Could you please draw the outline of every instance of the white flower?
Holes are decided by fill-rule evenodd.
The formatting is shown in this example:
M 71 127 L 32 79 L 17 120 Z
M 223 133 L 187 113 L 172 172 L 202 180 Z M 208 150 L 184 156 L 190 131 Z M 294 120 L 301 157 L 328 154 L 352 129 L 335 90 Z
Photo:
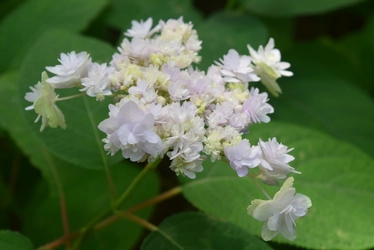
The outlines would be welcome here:
M 238 52 L 234 49 L 230 49 L 227 55 L 224 55 L 223 59 L 219 59 L 221 63 L 216 63 L 223 68 L 220 71 L 223 77 L 226 82 L 248 82 L 259 81 L 260 79 L 253 71 L 250 65 L 251 63 L 251 58 L 248 56 L 240 56 Z
M 111 95 L 109 74 L 113 70 L 112 68 L 108 68 L 106 64 L 102 64 L 94 63 L 92 67 L 88 73 L 88 77 L 82 78 L 81 81 L 84 88 L 80 89 L 80 91 L 86 91 L 88 96 L 95 97 L 96 97 L 96 99 L 100 101 L 104 100 L 104 96 L 106 96 Z
M 152 25 L 153 21 L 152 18 L 148 18 L 144 23 L 142 19 L 140 22 L 134 20 L 131 22 L 132 26 L 130 30 L 129 28 L 125 34 L 125 35 L 129 37 L 146 38 L 152 36 L 155 32 L 159 31 L 160 27 L 158 24 L 154 29 L 151 30 Z
M 183 160 L 187 162 L 191 162 L 199 158 L 200 157 L 200 153 L 203 149 L 203 147 L 202 143 L 199 139 L 198 137 L 191 133 L 187 133 L 179 137 L 173 138 L 171 138 L 168 142 L 173 146 L 173 151 L 167 153 L 167 154 L 171 160 L 177 157 L 183 158 Z M 173 143 L 169 142 L 170 141 L 173 141 Z
M 133 97 L 137 99 L 143 104 L 147 105 L 151 103 L 155 103 L 157 99 L 158 96 L 154 89 L 149 82 L 142 80 L 138 80 L 136 86 L 133 86 L 129 88 L 128 93 Z
M 204 126 L 204 122 L 202 118 L 196 115 L 197 113 L 197 108 L 193 103 L 185 101 L 182 105 L 175 102 L 165 107 L 168 117 L 164 124 L 162 124 L 164 139 L 165 137 L 165 143 L 164 145 L 166 149 L 171 149 L 171 151 L 166 154 L 172 159 L 177 157 L 181 158 L 186 162 L 190 162 L 194 161 L 200 157 L 200 153 L 203 149 L 203 143 L 205 130 Z
M 287 147 L 277 142 L 276 138 L 267 140 L 269 141 L 264 142 L 260 139 L 258 146 L 260 146 L 262 151 L 261 159 L 261 163 L 259 167 L 262 172 L 262 176 L 261 177 L 264 182 L 270 185 L 278 185 L 278 179 L 285 179 L 288 173 L 292 172 L 299 174 L 301 173 L 297 171 L 292 167 L 288 163 L 294 160 L 294 157 L 288 154 L 287 153 L 294 149 L 287 149 Z
M 280 50 L 274 48 L 274 39 L 271 37 L 264 49 L 261 45 L 256 52 L 249 44 L 248 47 L 252 60 L 254 64 L 255 73 L 260 76 L 262 82 L 267 88 L 274 96 L 278 96 L 281 91 L 279 86 L 276 81 L 279 77 L 284 76 L 292 76 L 293 74 L 292 72 L 285 70 L 290 67 L 290 64 L 286 62 L 280 62 L 281 58 Z
M 228 125 L 229 125 L 229 120 L 231 116 L 232 116 L 234 112 L 235 104 L 231 102 L 224 102 L 220 104 L 216 104 L 213 110 L 209 116 L 207 116 L 207 119 L 209 127 L 214 128 L 217 126 Z
M 250 96 L 243 104 L 243 113 L 247 115 L 252 123 L 257 123 L 264 122 L 266 123 L 270 121 L 270 117 L 267 114 L 273 113 L 274 111 L 273 107 L 269 104 L 267 103 L 268 99 L 268 97 L 267 93 L 259 93 L 259 89 L 251 87 Z
M 191 36 L 196 36 L 196 32 L 197 31 L 193 30 L 193 26 L 192 23 L 186 23 L 183 21 L 183 17 L 178 18 L 180 19 L 170 19 L 165 22 L 162 20 L 160 20 L 159 24 L 161 28 L 161 32 L 160 39 L 170 41 L 174 40 L 178 40 L 182 42 L 186 42 Z
M 60 55 L 60 59 L 58 59 L 61 65 L 57 65 L 53 67 L 46 67 L 47 70 L 56 75 L 46 81 L 51 84 L 55 88 L 68 88 L 73 87 L 79 84 L 81 78 L 87 76 L 87 71 L 91 64 L 91 58 L 87 52 L 81 52 L 77 54 L 74 51 L 66 54 L 62 53 Z
M 229 146 L 234 145 L 241 141 L 241 134 L 234 128 L 230 126 L 220 127 L 222 126 L 216 126 L 218 127 L 208 129 L 206 134 L 206 138 L 204 142 L 204 153 L 210 156 L 211 161 L 220 160 L 223 153 L 225 146 Z
M 145 154 L 156 155 L 162 150 L 162 143 L 160 138 L 152 129 L 154 125 L 154 118 L 152 114 L 141 110 L 135 102 L 131 101 L 122 102 L 122 106 L 118 108 L 112 105 L 110 107 L 110 117 L 99 124 L 99 129 L 108 135 L 108 139 L 104 139 L 107 144 L 105 148 L 113 155 L 121 148 L 123 157 L 132 161 L 139 161 L 144 160 Z
M 47 81 L 48 77 L 47 73 L 44 71 L 42 74 L 42 82 L 38 82 L 34 87 L 29 88 L 33 91 L 26 93 L 25 98 L 28 102 L 33 102 L 33 105 L 26 107 L 26 110 L 30 110 L 35 109 L 35 112 L 39 115 L 35 121 L 36 123 L 42 116 L 42 125 L 39 131 L 43 131 L 47 125 L 53 128 L 55 128 L 59 126 L 65 129 L 66 127 L 64 116 L 59 108 L 55 104 L 58 97 L 55 93 L 54 90 Z
M 171 100 L 175 101 L 179 101 L 188 99 L 190 97 L 190 93 L 186 85 L 187 81 L 182 79 L 179 79 L 175 81 L 171 81 L 168 87 L 168 92 L 170 96 Z
M 286 238 L 293 241 L 296 237 L 295 225 L 296 226 L 295 220 L 307 214 L 308 208 L 312 206 L 310 198 L 302 194 L 296 193 L 295 195 L 296 190 L 292 187 L 294 181 L 293 177 L 289 177 L 278 192 L 277 192 L 272 200 L 264 200 L 256 199 L 251 202 L 247 209 L 249 215 L 253 216 L 256 219 L 264 222 L 262 229 L 262 238 L 266 241 L 268 241 L 275 237 L 280 233 Z
M 122 43 L 120 48 L 118 48 L 121 53 L 122 56 L 130 58 L 130 59 L 133 64 L 142 65 L 144 64 L 147 65 L 149 64 L 149 57 L 150 55 L 153 51 L 154 50 L 150 43 L 150 40 L 146 39 L 145 40 L 137 37 L 136 37 L 131 40 L 131 43 L 128 39 L 124 39 Z
M 203 170 L 202 163 L 205 159 L 205 157 L 204 156 L 200 156 L 200 157 L 192 161 L 188 162 L 183 159 L 184 158 L 179 157 L 175 158 L 171 163 L 170 167 L 177 175 L 181 174 L 188 177 L 192 179 L 196 178 L 196 172 L 200 172 Z
M 253 146 L 251 147 L 249 142 L 246 138 L 237 144 L 233 146 L 229 146 L 225 147 L 224 152 L 226 157 L 230 162 L 231 167 L 236 171 L 239 177 L 247 176 L 248 172 L 248 168 L 253 168 L 259 165 L 261 160 L 260 159 L 260 154 L 261 152 L 259 146 Z

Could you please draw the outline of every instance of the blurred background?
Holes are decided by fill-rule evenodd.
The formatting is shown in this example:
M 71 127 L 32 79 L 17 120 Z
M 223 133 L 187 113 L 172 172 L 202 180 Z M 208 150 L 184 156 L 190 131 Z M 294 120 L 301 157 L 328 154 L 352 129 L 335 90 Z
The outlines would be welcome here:
M 204 70 L 233 48 L 242 54 L 248 54 L 247 43 L 256 49 L 260 45 L 266 45 L 270 37 L 275 38 L 275 46 L 282 52 L 282 61 L 290 62 L 294 77 L 278 80 L 283 92 L 278 98 L 270 96 L 270 102 L 276 109 L 271 119 L 307 127 L 329 135 L 362 151 L 370 157 L 374 157 L 374 147 L 371 141 L 374 137 L 374 106 L 373 102 L 374 90 L 374 1 L 366 0 L 228 0 L 185 0 L 129 1 L 117 0 L 97 1 L 77 1 L 74 9 L 68 6 L 75 1 L 65 1 L 68 9 L 62 10 L 64 3 L 55 8 L 45 0 L 0 0 L 0 81 L 8 73 L 19 69 L 30 48 L 45 31 L 51 28 L 65 29 L 106 42 L 116 47 L 122 41 L 124 32 L 131 27 L 131 20 L 145 20 L 151 16 L 155 20 L 183 17 L 185 21 L 191 21 L 203 42 L 201 54 L 203 60 L 197 67 Z M 16 137 L 10 127 L 12 114 L 6 113 L 8 108 L 4 102 L 0 102 L 0 146 L 0 175 L 0 227 L 19 231 L 22 227 L 22 218 L 19 211 L 28 202 L 27 198 L 42 177 L 38 169 L 32 167 L 24 151 L 19 145 Z M 158 224 L 166 217 L 176 212 L 196 209 L 182 198 L 178 197 L 157 206 L 151 220 L 154 224 Z M 177 185 L 178 181 L 173 172 L 166 168 L 160 168 L 161 179 L 161 190 L 167 190 Z M 276 249 L 292 249 L 289 245 L 272 243 Z M 75 12 L 88 9 L 82 19 L 75 17 Z M 60 11 L 65 11 L 65 15 L 56 20 L 52 17 Z M 32 2 L 41 2 L 37 9 L 28 9 Z M 0 97 L 5 100 L 7 93 L 3 88 L 0 93 Z M 266 90 L 261 84 L 254 85 L 264 91 Z M 139 249 L 139 243 L 134 249 Z

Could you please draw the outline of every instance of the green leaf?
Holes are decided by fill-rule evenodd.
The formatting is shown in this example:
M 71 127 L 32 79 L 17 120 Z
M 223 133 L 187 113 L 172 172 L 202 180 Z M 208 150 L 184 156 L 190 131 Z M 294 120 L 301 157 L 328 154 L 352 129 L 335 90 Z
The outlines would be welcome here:
M 65 187 L 65 195 L 67 210 L 71 232 L 78 230 L 104 209 L 110 207 L 110 196 L 104 171 L 99 171 L 84 169 L 85 173 L 81 176 L 80 181 Z M 58 197 L 48 197 L 44 195 L 43 186 L 40 186 L 39 190 L 35 192 L 25 210 L 25 218 L 23 231 L 36 245 L 40 245 L 56 239 L 63 236 L 63 228 L 61 223 L 60 204 Z M 78 249 L 106 249 L 119 250 L 130 249 L 139 237 L 142 231 L 141 227 L 127 220 L 121 219 L 103 228 L 93 232 L 85 239 L 84 244 Z M 123 209 L 128 208 L 152 197 L 158 193 L 158 179 L 156 173 L 149 173 L 139 185 L 129 198 Z M 113 178 L 113 183 L 119 196 L 141 170 L 132 163 L 131 164 L 118 164 L 111 167 L 111 171 Z M 149 207 L 138 212 L 138 215 L 143 218 L 148 218 L 153 210 Z
M 285 123 L 273 122 L 267 124 L 255 125 L 251 127 L 248 139 L 255 145 L 260 137 L 264 140 L 275 137 L 281 142 L 291 148 L 295 148 L 291 153 L 297 159 L 290 164 L 303 174 L 295 176 L 295 186 L 298 193 L 302 193 L 310 197 L 313 204 L 307 216 L 296 221 L 296 230 L 298 235 L 295 241 L 290 242 L 279 236 L 274 240 L 276 241 L 313 249 L 362 249 L 374 247 L 374 218 L 371 214 L 374 197 L 374 183 L 370 180 L 374 174 L 374 163 L 373 159 L 352 145 L 332 138 L 316 131 Z M 199 175 L 195 181 L 191 181 L 183 186 L 183 193 L 187 199 L 200 209 L 207 213 L 237 224 L 252 234 L 260 235 L 262 223 L 247 215 L 246 208 L 254 198 L 266 199 L 250 178 L 239 178 L 227 163 L 220 162 L 206 163 L 204 171 Z M 272 187 L 264 186 L 271 197 L 278 191 L 278 187 Z
M 30 47 L 39 37 L 45 31 L 52 28 L 66 29 L 74 32 L 84 30 L 90 23 L 106 5 L 107 0 L 67 0 L 61 1 L 39 0 L 34 0 L 25 2 L 4 19 L 0 24 L 0 52 L 2 59 L 0 62 L 0 72 L 10 67 L 18 67 Z
M 58 177 L 63 186 L 67 187 L 76 182 L 79 182 L 85 173 L 84 169 L 78 167 L 53 156 L 45 145 L 35 136 L 30 127 L 26 125 L 27 121 L 22 113 L 27 112 L 20 106 L 20 100 L 18 97 L 18 83 L 19 74 L 17 70 L 13 72 L 8 72 L 0 77 L 0 114 L 2 115 L 2 119 L 0 119 L 0 126 L 1 126 L 8 131 L 11 137 L 24 154 L 29 157 L 30 163 L 40 170 L 44 178 L 48 183 L 48 187 L 51 195 L 56 197 L 57 193 L 56 178 L 53 174 L 58 174 Z
M 0 21 L 8 14 L 12 12 L 15 8 L 27 0 L 4 0 L 0 2 Z
M 361 90 L 352 84 L 359 79 L 346 60 L 327 48 L 317 44 L 302 44 L 294 47 L 291 53 L 286 56 L 287 60 L 292 64 L 291 70 L 295 73 L 294 77 L 281 79 L 280 84 L 283 94 L 278 98 L 271 98 L 271 103 L 275 108 L 276 112 L 270 116 L 274 119 L 290 122 L 315 128 L 341 139 L 356 145 L 366 152 L 374 156 L 374 147 L 368 138 L 374 138 L 374 133 L 372 122 L 374 119 L 374 104 L 371 98 Z
M 257 20 L 249 16 L 226 12 L 219 12 L 221 13 L 216 13 L 211 16 L 207 20 L 196 27 L 199 37 L 199 39 L 203 41 L 201 54 L 202 60 L 198 67 L 205 70 L 216 61 L 223 57 L 223 55 L 227 54 L 229 49 L 235 49 L 241 54 L 249 54 L 246 44 L 250 44 L 253 48 L 265 43 L 267 36 L 267 31 L 264 25 Z
M 263 15 L 276 17 L 293 16 L 312 14 L 326 13 L 326 12 L 356 4 L 357 4 L 366 0 L 307 0 L 284 0 L 280 1 L 276 0 L 242 0 L 242 4 L 243 4 L 245 8 L 252 12 Z
M 27 212 L 31 216 L 25 216 L 24 224 L 26 228 L 26 234 L 32 238 L 39 245 L 63 236 L 59 208 L 59 201 L 51 167 L 55 168 L 64 189 L 68 208 L 68 214 L 71 221 L 72 229 L 76 229 L 83 225 L 91 217 L 101 209 L 109 205 L 109 198 L 108 185 L 103 171 L 90 171 L 67 163 L 51 155 L 48 150 L 35 136 L 26 124 L 21 112 L 16 94 L 17 90 L 17 72 L 11 72 L 0 77 L 0 112 L 2 116 L 0 124 L 9 131 L 12 137 L 25 154 L 30 156 L 31 162 L 42 171 L 43 175 L 48 182 L 51 193 L 47 196 L 47 189 L 43 185 L 41 194 L 35 193 L 28 205 Z M 129 249 L 141 234 L 141 228 L 131 223 L 124 221 L 120 221 L 92 234 L 88 239 L 86 244 L 80 249 Z M 155 175 L 150 175 L 129 200 L 128 206 L 138 203 L 156 194 L 158 183 Z M 123 164 L 111 168 L 115 183 L 119 193 L 139 171 L 133 165 L 127 166 Z M 147 218 L 151 210 L 147 209 L 138 214 Z M 123 240 L 123 233 L 130 237 Z
M 17 83 L 19 74 L 18 71 L 13 71 L 11 72 L 7 72 L 0 76 L 0 113 L 2 117 L 0 120 L 0 126 L 4 129 L 8 131 L 16 125 L 18 124 L 13 117 L 14 113 L 16 116 L 20 114 L 20 112 L 17 107 L 18 102 L 17 97 L 17 90 L 18 88 Z
M 122 156 L 118 153 L 115 157 L 107 156 L 103 149 L 103 144 L 101 140 L 106 136 L 99 131 L 97 127 L 100 122 L 108 117 L 108 104 L 111 102 L 110 97 L 102 102 L 98 102 L 93 98 L 84 95 L 84 97 L 58 102 L 57 104 L 65 116 L 67 126 L 67 130 L 46 128 L 42 133 L 39 132 L 41 123 L 33 124 L 36 117 L 35 111 L 25 111 L 24 113 L 28 122 L 36 136 L 44 143 L 53 154 L 66 161 L 83 167 L 95 169 L 103 169 L 105 160 L 110 165 L 121 160 Z M 61 52 L 80 51 L 88 51 L 91 55 L 94 61 L 103 62 L 109 62 L 114 50 L 112 47 L 104 43 L 67 32 L 54 30 L 46 33 L 38 40 L 30 50 L 21 67 L 19 80 L 20 84 L 19 95 L 21 106 L 26 107 L 31 104 L 24 99 L 25 93 L 30 91 L 29 87 L 35 85 L 40 79 L 41 73 L 46 66 L 55 65 L 58 63 L 57 59 Z M 66 90 L 56 90 L 61 97 L 82 93 L 75 89 L 70 89 Z
M 9 207 L 9 193 L 8 189 L 3 181 L 3 179 L 0 179 L 0 222 L 0 227 L 3 228 L 8 228 L 9 226 L 8 205 Z M 1 157 L 2 162 L 4 162 L 3 159 L 3 157 Z
M 201 15 L 197 11 L 192 5 L 192 1 L 188 0 L 182 0 L 176 1 L 172 0 L 132 1 L 113 0 L 107 13 L 106 19 L 108 24 L 112 26 L 122 30 L 126 29 L 131 28 L 131 21 L 134 20 L 138 21 L 143 20 L 145 21 L 147 18 L 152 17 L 154 26 L 161 19 L 166 21 L 171 18 L 178 18 L 182 16 L 186 22 L 192 21 L 194 25 L 201 20 Z
M 0 249 L 9 250 L 32 250 L 34 249 L 32 243 L 25 237 L 17 232 L 14 232 L 6 230 L 1 230 L 0 233 Z
M 275 42 L 275 47 L 280 49 L 282 53 L 284 51 L 293 49 L 294 43 L 294 35 L 296 31 L 296 24 L 292 18 L 280 18 L 262 17 L 261 20 L 262 22 L 266 27 L 268 31 L 270 37 L 274 38 Z M 264 44 L 263 42 L 261 45 L 265 46 L 267 42 L 266 40 Z M 257 50 L 259 48 L 257 47 L 253 47 Z
M 153 232 L 147 236 L 142 245 L 141 249 L 146 250 L 166 249 L 171 250 L 175 249 L 194 250 L 200 249 L 209 250 L 246 249 L 265 249 L 272 249 L 268 245 L 239 227 L 231 223 L 213 218 L 197 212 L 189 212 L 171 216 L 163 221 L 158 228 L 158 230 Z
M 332 39 L 325 38 L 319 42 L 310 45 L 311 51 L 309 52 L 314 54 L 313 61 L 316 56 L 313 52 L 319 51 L 319 55 L 324 57 L 321 67 L 328 65 L 332 70 L 328 73 L 332 73 L 340 77 L 343 77 L 351 82 L 351 83 L 369 93 L 372 86 L 372 81 L 374 80 L 374 76 L 369 72 L 371 71 L 370 64 L 371 59 L 374 55 L 374 51 L 370 51 L 370 42 L 366 39 L 371 39 L 362 32 L 356 32 L 336 41 Z M 328 64 L 334 62 L 334 65 Z M 360 46 L 356 46 L 356 44 L 360 44 Z M 321 58 L 317 59 L 321 61 Z
M 345 60 L 351 62 L 351 67 L 349 72 L 357 74 L 357 77 L 352 81 L 356 86 L 360 86 L 364 90 L 369 93 L 373 96 L 374 94 L 374 85 L 373 87 L 374 76 L 371 72 L 371 62 L 374 55 L 374 46 L 372 42 L 371 42 L 374 38 L 374 14 L 368 20 L 364 28 L 354 33 L 352 33 L 338 40 L 330 40 L 327 44 L 332 50 L 336 50 Z M 340 61 L 335 60 L 336 63 Z M 345 74 L 347 73 L 343 71 Z

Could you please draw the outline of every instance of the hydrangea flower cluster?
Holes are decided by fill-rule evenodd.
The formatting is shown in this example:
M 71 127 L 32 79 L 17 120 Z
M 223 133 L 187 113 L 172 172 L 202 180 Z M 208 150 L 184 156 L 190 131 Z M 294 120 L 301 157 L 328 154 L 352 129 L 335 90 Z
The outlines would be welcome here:
M 291 64 L 280 61 L 280 51 L 274 48 L 274 40 L 270 39 L 268 44 L 256 51 L 248 45 L 250 55 L 241 55 L 233 49 L 208 68 L 207 72 L 200 71 L 192 67 L 192 63 L 198 63 L 201 59 L 198 53 L 202 44 L 191 23 L 185 23 L 182 18 L 160 22 L 152 28 L 153 20 L 150 18 L 144 22 L 132 21 L 132 28 L 125 32 L 126 37 L 108 64 L 99 64 L 93 61 L 87 52 L 60 54 L 59 65 L 45 68 L 56 76 L 49 78 L 44 71 L 42 82 L 31 88 L 32 93 L 27 93 L 25 99 L 35 104 L 26 109 L 34 109 L 42 119 L 42 130 L 47 126 L 65 128 L 65 119 L 55 103 L 58 99 L 54 89 L 77 87 L 83 92 L 99 101 L 111 96 L 115 102 L 109 105 L 109 117 L 100 123 L 97 127 L 107 135 L 103 140 L 105 150 L 112 155 L 120 151 L 123 157 L 135 162 L 152 161 L 166 156 L 171 160 L 170 169 L 179 175 L 195 178 L 197 172 L 203 171 L 203 162 L 209 157 L 211 161 L 224 160 L 228 162 L 239 177 L 247 176 L 250 169 L 258 169 L 256 176 L 268 185 L 279 185 L 279 181 L 286 179 L 289 173 L 300 173 L 288 164 L 295 158 L 288 154 L 291 150 L 273 138 L 252 145 L 248 140 L 241 137 L 253 123 L 270 122 L 269 114 L 273 113 L 274 109 L 268 102 L 268 94 L 254 87 L 248 88 L 251 82 L 262 81 L 272 94 L 278 95 L 281 91 L 275 80 L 282 76 L 292 76 L 291 72 L 286 70 Z M 293 198 L 292 180 L 288 179 L 272 201 L 264 201 L 256 200 L 248 209 L 249 214 L 260 220 L 265 222 L 263 233 L 265 241 L 272 238 L 279 232 L 289 239 L 293 239 L 294 231 L 294 219 L 303 216 L 311 204 L 306 196 L 297 195 Z

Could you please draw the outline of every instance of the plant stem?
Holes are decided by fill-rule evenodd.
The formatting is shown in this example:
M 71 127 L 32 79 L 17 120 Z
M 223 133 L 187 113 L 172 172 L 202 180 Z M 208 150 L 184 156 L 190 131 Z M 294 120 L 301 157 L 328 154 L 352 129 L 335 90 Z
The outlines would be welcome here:
M 75 232 L 65 236 L 64 236 L 52 242 L 38 248 L 35 250 L 48 250 L 53 249 L 69 241 L 70 241 L 75 238 L 78 237 L 79 233 L 80 232 Z
M 102 144 L 101 138 L 98 131 L 96 122 L 91 111 L 92 110 L 87 100 L 87 98 L 83 98 L 84 103 L 86 108 L 88 111 L 88 115 L 92 128 L 94 135 L 95 140 L 103 163 L 106 175 L 109 191 L 112 201 L 114 201 L 116 197 L 116 191 L 113 183 L 112 178 L 107 160 L 106 155 L 103 149 Z
M 79 238 L 76 240 L 73 249 L 78 249 L 78 248 L 82 241 L 89 231 L 91 231 L 95 224 L 107 216 L 113 211 L 115 211 L 119 209 L 121 205 L 123 205 L 126 200 L 129 196 L 134 190 L 142 179 L 151 171 L 156 168 L 159 163 L 160 163 L 162 159 L 160 158 L 153 162 L 149 162 L 137 176 L 133 180 L 121 196 L 113 203 L 112 202 L 112 206 L 103 211 L 98 215 L 91 220 L 87 225 L 83 227 L 79 230 L 80 234 Z
M 60 179 L 58 171 L 56 168 L 55 163 L 53 159 L 47 150 L 42 150 L 43 153 L 48 162 L 48 165 L 52 174 L 53 179 L 55 183 L 59 197 L 60 204 L 61 218 L 63 226 L 64 234 L 65 238 L 66 237 L 71 234 L 70 233 L 69 223 L 67 209 L 65 195 L 62 183 Z M 64 243 L 66 243 L 66 246 L 69 250 L 70 246 L 70 240 L 68 240 Z
M 163 201 L 173 197 L 181 193 L 182 189 L 181 186 L 177 186 L 165 192 L 150 199 L 143 202 L 128 209 L 127 211 L 132 213 L 136 211 L 140 210 L 153 204 L 159 203 Z
M 255 184 L 263 193 L 269 200 L 273 200 L 272 199 L 267 193 L 261 186 L 257 181 L 256 177 L 249 175 L 249 177 L 253 180 Z
M 176 187 L 171 189 L 157 196 L 145 201 L 126 210 L 126 212 L 133 213 L 144 208 L 149 206 L 163 201 L 173 197 L 181 193 L 182 188 L 179 186 Z M 116 221 L 121 218 L 116 214 L 115 214 L 110 217 L 101 221 L 94 226 L 95 231 L 96 230 L 102 228 Z
M 171 198 L 181 193 L 181 188 L 182 187 L 178 186 L 169 190 L 150 199 L 136 205 L 130 208 L 123 212 L 132 213 L 133 213 L 144 208 Z M 78 231 L 70 234 L 71 235 L 64 236 L 48 244 L 38 248 L 37 250 L 43 250 L 52 249 L 59 246 L 63 244 L 67 241 L 69 241 L 80 236 L 82 232 Z M 99 222 L 95 224 L 92 228 L 94 230 L 98 230 L 116 221 L 122 217 L 117 214 L 115 214 L 110 217 Z
M 85 93 L 82 93 L 74 95 L 61 98 L 57 98 L 56 101 L 62 101 L 71 99 L 83 96 L 85 95 Z
M 138 224 L 151 231 L 156 231 L 158 230 L 157 226 L 156 226 L 145 220 L 127 211 L 121 212 L 122 211 L 118 211 L 117 213 L 119 216 L 132 221 Z
M 130 185 L 125 191 L 117 200 L 114 204 L 114 209 L 118 209 L 121 205 L 123 205 L 126 200 L 128 197 L 133 191 L 139 183 L 148 173 L 156 168 L 160 162 L 161 162 L 162 158 L 160 158 L 156 160 L 156 161 L 148 163 L 145 167 L 135 178 L 131 183 Z

